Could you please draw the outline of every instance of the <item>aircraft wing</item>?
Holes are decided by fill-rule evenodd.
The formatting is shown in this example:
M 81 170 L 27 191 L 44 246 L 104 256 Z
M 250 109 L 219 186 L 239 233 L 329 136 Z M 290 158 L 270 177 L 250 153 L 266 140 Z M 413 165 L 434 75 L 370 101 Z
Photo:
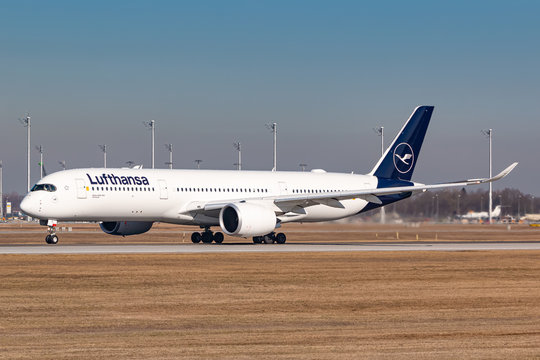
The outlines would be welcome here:
M 417 184 L 410 186 L 404 186 L 366 189 L 349 191 L 329 192 L 306 194 L 284 195 L 277 196 L 245 199 L 232 199 L 227 201 L 207 202 L 198 202 L 190 204 L 184 211 L 200 211 L 209 212 L 219 210 L 229 204 L 243 201 L 260 202 L 276 206 L 284 212 L 288 212 L 292 208 L 296 206 L 305 207 L 322 204 L 332 207 L 340 208 L 344 207 L 340 201 L 341 200 L 360 198 L 373 203 L 382 204 L 378 196 L 395 194 L 413 192 L 420 192 L 437 189 L 475 185 L 496 181 L 501 179 L 508 175 L 518 164 L 517 161 L 492 178 L 485 178 L 471 179 L 452 182 L 428 185 L 421 184 Z

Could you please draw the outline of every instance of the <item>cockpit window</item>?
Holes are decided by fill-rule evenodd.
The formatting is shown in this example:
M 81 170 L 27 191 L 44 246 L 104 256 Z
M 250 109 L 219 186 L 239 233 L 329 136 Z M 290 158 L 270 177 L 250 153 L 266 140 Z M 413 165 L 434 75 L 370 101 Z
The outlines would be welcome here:
M 49 184 L 35 184 L 31 190 L 31 192 L 38 191 L 42 191 L 55 192 L 57 189 L 55 185 Z

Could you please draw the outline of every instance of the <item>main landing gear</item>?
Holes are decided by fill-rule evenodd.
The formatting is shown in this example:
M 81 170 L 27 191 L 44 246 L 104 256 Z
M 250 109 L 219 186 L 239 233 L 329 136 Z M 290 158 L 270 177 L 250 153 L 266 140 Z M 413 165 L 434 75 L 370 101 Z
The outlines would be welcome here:
M 286 235 L 283 233 L 277 233 L 273 232 L 264 236 L 257 236 L 253 237 L 253 242 L 257 244 L 265 243 L 266 244 L 270 244 L 274 243 L 283 244 L 286 242 Z
M 210 243 L 214 242 L 218 244 L 222 243 L 224 239 L 224 237 L 223 233 L 219 232 L 213 233 L 209 228 L 205 228 L 204 232 L 200 233 L 201 232 L 196 232 L 192 233 L 191 239 L 193 243 L 200 243 L 201 241 L 204 243 L 210 244 Z

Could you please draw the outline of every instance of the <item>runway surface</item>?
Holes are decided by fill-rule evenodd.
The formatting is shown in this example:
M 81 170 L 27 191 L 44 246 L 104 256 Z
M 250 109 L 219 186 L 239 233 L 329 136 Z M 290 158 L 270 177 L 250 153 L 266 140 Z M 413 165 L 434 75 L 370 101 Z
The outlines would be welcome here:
M 138 254 L 161 253 L 182 254 L 205 253 L 254 253 L 277 252 L 345 252 L 368 251 L 475 251 L 498 250 L 540 250 L 540 242 L 491 242 L 473 243 L 469 242 L 453 243 L 440 242 L 436 243 L 423 242 L 415 243 L 397 243 L 372 243 L 340 244 L 332 243 L 324 244 L 294 243 L 281 245 L 275 244 L 192 244 L 166 245 L 162 244 L 150 245 L 60 245 L 16 245 L 0 246 L 0 254 Z

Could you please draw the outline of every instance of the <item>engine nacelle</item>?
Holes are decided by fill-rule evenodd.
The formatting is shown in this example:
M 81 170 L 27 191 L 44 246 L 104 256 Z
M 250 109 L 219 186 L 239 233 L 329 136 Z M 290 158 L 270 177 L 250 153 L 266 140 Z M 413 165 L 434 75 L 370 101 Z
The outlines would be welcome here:
M 231 203 L 222 208 L 219 217 L 221 229 L 227 234 L 233 236 L 243 237 L 260 236 L 268 234 L 274 230 L 277 222 L 275 212 L 271 209 L 257 204 L 249 203 Z
M 124 221 L 120 221 L 118 222 L 104 222 L 100 223 L 101 229 L 106 233 L 112 235 L 118 235 L 123 236 L 141 234 L 149 231 L 153 224 L 153 222 Z

